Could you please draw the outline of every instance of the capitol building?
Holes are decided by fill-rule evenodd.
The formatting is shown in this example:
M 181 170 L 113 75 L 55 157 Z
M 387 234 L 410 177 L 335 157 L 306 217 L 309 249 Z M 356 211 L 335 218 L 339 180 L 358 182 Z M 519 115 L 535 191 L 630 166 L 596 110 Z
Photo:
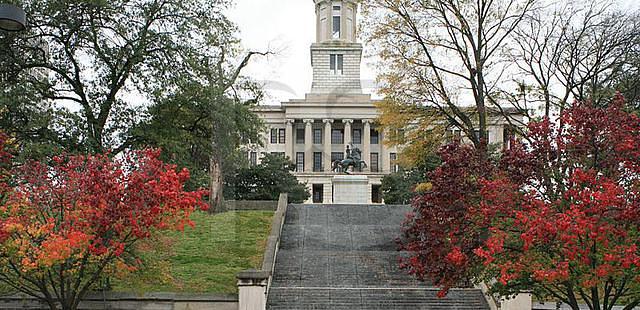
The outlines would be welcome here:
M 316 41 L 310 47 L 313 78 L 311 90 L 303 99 L 292 99 L 277 105 L 260 106 L 254 110 L 263 120 L 266 126 L 264 136 L 263 146 L 248 146 L 247 154 L 251 164 L 257 164 L 265 154 L 279 154 L 290 158 L 296 165 L 295 175 L 302 183 L 306 183 L 311 194 L 307 203 L 334 204 L 334 177 L 344 173 L 332 171 L 332 162 L 345 158 L 345 151 L 348 145 L 361 149 L 361 156 L 368 166 L 353 173 L 368 178 L 368 203 L 382 203 L 381 181 L 384 176 L 397 170 L 396 160 L 398 156 L 398 148 L 384 145 L 385 133 L 377 128 L 375 121 L 379 114 L 371 95 L 363 93 L 361 84 L 360 73 L 363 49 L 362 44 L 357 42 L 357 0 L 314 0 L 316 11 Z M 503 143 L 503 126 L 494 122 L 489 128 L 489 143 Z

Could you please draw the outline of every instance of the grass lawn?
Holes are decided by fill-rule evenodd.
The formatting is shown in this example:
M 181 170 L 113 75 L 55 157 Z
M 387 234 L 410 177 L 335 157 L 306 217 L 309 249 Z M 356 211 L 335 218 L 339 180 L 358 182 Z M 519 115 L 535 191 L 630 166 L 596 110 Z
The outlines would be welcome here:
M 188 227 L 182 232 L 169 232 L 140 246 L 141 255 L 145 268 L 116 278 L 112 278 L 111 283 L 115 291 L 124 291 L 145 293 L 150 292 L 224 293 L 237 293 L 235 276 L 237 272 L 251 268 L 259 269 L 270 228 L 273 211 L 239 211 L 212 215 L 202 212 L 194 213 L 191 218 L 195 223 L 195 228 Z

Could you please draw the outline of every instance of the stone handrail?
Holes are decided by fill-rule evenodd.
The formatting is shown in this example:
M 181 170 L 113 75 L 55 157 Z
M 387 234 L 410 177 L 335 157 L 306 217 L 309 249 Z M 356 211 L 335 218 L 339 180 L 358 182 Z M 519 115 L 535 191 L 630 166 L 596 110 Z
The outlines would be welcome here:
M 262 265 L 262 271 L 268 271 L 270 276 L 272 275 L 275 267 L 275 262 L 276 256 L 279 246 L 281 234 L 285 219 L 288 203 L 288 193 L 281 193 L 279 199 L 277 208 L 272 220 L 271 232 L 268 238 Z M 271 283 L 269 279 L 269 287 Z M 268 292 L 268 286 L 267 288 L 267 294 Z
M 499 300 L 496 300 L 495 296 L 489 292 L 489 288 L 485 282 L 482 282 L 476 286 L 482 291 L 483 295 L 489 306 L 490 310 L 498 310 L 499 308 L 499 304 L 500 304 Z
M 268 238 L 264 254 L 262 265 L 260 270 L 248 270 L 241 272 L 237 275 L 239 291 L 239 310 L 262 310 L 266 309 L 266 300 L 270 285 L 274 268 L 277 251 L 279 246 L 281 233 L 284 223 L 288 202 L 288 194 L 282 193 L 279 198 L 278 205 L 272 220 L 271 232 Z

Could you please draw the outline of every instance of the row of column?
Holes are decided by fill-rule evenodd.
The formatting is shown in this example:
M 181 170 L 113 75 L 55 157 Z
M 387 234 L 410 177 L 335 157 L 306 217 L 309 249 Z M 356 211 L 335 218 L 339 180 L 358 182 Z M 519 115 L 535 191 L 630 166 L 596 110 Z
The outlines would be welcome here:
M 313 127 L 314 119 L 304 119 L 303 122 L 305 126 L 305 143 L 304 147 L 305 157 L 305 163 L 304 168 L 305 172 L 309 172 L 313 171 Z M 332 132 L 334 119 L 323 119 L 324 126 L 323 149 L 323 161 L 324 171 L 330 171 L 332 163 L 331 161 L 332 149 Z M 362 158 L 370 166 L 371 148 L 371 119 L 363 119 L 362 146 Z M 285 154 L 295 162 L 294 145 L 293 133 L 295 120 L 289 119 L 286 121 Z M 342 119 L 344 126 L 344 146 L 352 142 L 352 129 L 353 119 Z M 386 149 L 380 141 L 381 151 L 379 155 L 378 161 L 385 157 Z M 364 171 L 371 171 L 369 166 Z

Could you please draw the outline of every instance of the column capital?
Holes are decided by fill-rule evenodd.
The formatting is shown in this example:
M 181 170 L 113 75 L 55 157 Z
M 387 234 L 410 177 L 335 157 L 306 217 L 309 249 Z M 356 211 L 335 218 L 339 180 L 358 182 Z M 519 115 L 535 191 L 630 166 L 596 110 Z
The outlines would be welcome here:
M 295 123 L 295 119 L 286 119 L 285 122 L 288 126 L 289 125 Z
M 367 124 L 371 125 L 374 121 L 373 119 L 362 119 L 363 124 Z
M 306 124 L 312 124 L 314 121 L 314 119 L 305 119 L 302 121 Z
M 351 124 L 355 121 L 352 119 L 343 119 L 342 122 L 346 124 Z
M 327 124 L 328 123 L 333 123 L 334 121 L 334 119 L 323 119 L 323 123 Z

